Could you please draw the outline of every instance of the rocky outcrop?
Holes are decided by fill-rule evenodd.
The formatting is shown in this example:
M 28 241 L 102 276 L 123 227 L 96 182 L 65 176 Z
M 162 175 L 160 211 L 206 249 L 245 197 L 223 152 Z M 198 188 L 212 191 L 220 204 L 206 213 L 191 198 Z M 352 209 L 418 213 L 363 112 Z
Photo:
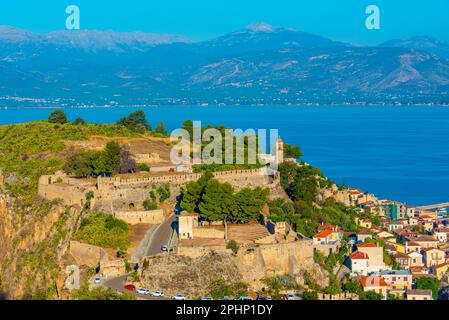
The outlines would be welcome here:
M 69 249 L 70 254 L 74 259 L 77 265 L 82 266 L 87 266 L 93 268 L 97 267 L 101 260 L 108 260 L 108 256 L 104 249 L 100 247 L 72 240 L 70 243 L 70 251 Z
M 242 277 L 238 271 L 235 261 L 231 255 L 224 253 L 210 252 L 200 257 L 194 258 L 179 255 L 159 256 L 146 259 L 150 264 L 143 273 L 142 278 L 142 284 L 151 290 L 163 290 L 167 296 L 175 294 L 182 293 L 190 297 L 198 297 L 208 294 L 210 285 L 217 280 L 223 279 L 230 283 L 236 283 L 241 281 Z
M 298 284 L 304 285 L 304 279 L 306 274 L 320 286 L 327 287 L 329 274 L 313 262 L 313 250 L 311 241 L 305 240 L 289 243 L 266 245 L 262 245 L 253 248 L 241 249 L 237 255 L 225 250 L 217 251 L 213 249 L 208 250 L 204 247 L 196 248 L 189 248 L 188 256 L 182 254 L 147 258 L 150 264 L 143 273 L 141 285 L 145 286 L 152 290 L 164 290 L 166 294 L 183 293 L 190 297 L 196 297 L 208 294 L 210 285 L 221 278 L 231 283 L 242 282 L 247 284 L 254 290 L 259 290 L 266 286 L 263 280 L 271 277 L 288 275 L 293 276 Z
M 315 267 L 313 259 L 313 249 L 311 240 L 304 240 L 290 243 L 282 243 L 266 245 L 261 245 L 257 247 L 245 250 L 241 250 L 235 258 L 239 270 L 245 282 L 249 283 L 256 290 L 264 286 L 262 282 L 263 278 L 287 275 L 298 276 L 302 275 L 305 271 L 313 269 Z
M 79 210 L 73 208 L 69 209 L 56 202 L 48 202 L 37 197 L 25 205 L 20 201 L 4 193 L 0 193 L 0 276 L 2 288 L 0 290 L 6 292 L 9 298 L 58 298 L 61 287 L 58 286 L 63 257 L 68 248 L 69 240 L 76 228 L 80 218 Z

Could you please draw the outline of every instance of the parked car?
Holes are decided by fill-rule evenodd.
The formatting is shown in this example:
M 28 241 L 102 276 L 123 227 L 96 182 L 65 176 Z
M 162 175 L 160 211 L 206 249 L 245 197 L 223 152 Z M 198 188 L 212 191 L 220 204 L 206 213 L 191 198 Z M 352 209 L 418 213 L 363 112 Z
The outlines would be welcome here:
M 153 293 L 152 291 L 152 296 L 157 297 L 164 297 L 164 293 L 161 291 L 154 291 Z
M 253 300 L 251 297 L 247 296 L 242 296 L 235 299 L 236 300 L 246 301 Z
M 186 297 L 185 296 L 181 294 L 178 294 L 173 296 L 172 295 L 171 300 L 186 300 Z
M 100 284 L 101 282 L 101 278 L 100 277 L 96 277 L 94 280 L 95 285 L 96 284 Z
M 161 247 L 161 251 L 164 252 L 169 252 L 168 246 L 164 245 Z
M 271 300 L 269 301 L 273 300 L 271 296 L 259 296 L 258 295 L 257 300 Z
M 151 294 L 149 293 L 151 292 L 147 289 L 145 288 L 139 288 L 136 292 L 140 294 L 147 295 Z
M 127 284 L 129 285 L 125 285 L 124 288 L 129 291 L 136 291 L 136 289 L 135 285 L 131 284 Z
M 208 296 L 209 297 L 204 297 L 200 299 L 204 301 L 209 301 L 214 300 L 212 297 Z
M 289 300 L 295 300 L 295 298 L 293 294 L 292 293 L 288 293 L 286 296 L 286 299 Z

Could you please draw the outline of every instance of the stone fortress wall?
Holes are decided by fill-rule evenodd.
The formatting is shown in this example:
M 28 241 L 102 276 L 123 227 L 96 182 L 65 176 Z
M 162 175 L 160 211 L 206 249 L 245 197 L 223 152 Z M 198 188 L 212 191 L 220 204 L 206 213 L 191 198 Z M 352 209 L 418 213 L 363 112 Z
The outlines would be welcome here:
M 173 200 L 180 192 L 181 187 L 192 181 L 198 180 L 202 175 L 201 173 L 175 173 L 156 175 L 129 175 L 118 177 L 99 177 L 96 179 L 79 179 L 71 178 L 60 172 L 54 175 L 48 176 L 42 176 L 39 180 L 39 195 L 49 200 L 61 199 L 65 205 L 75 205 L 84 206 L 86 199 L 86 194 L 92 191 L 94 194 L 91 204 L 94 209 L 101 210 L 108 212 L 125 211 L 131 208 L 142 211 L 142 203 L 149 198 L 149 193 L 152 189 L 162 186 L 169 185 Z M 267 175 L 264 168 L 260 169 L 238 170 L 214 172 L 214 177 L 221 182 L 229 182 L 237 191 L 247 187 L 251 188 L 260 187 L 274 189 L 279 186 L 279 175 Z
M 61 199 L 65 205 L 72 206 L 77 205 L 83 207 L 86 201 L 86 194 L 89 192 L 95 192 L 96 190 L 95 180 L 91 179 L 79 179 L 71 178 L 60 172 L 59 172 L 54 175 L 45 175 L 40 177 L 38 184 L 38 191 L 39 195 L 48 200 L 54 200 Z
M 165 214 L 163 209 L 156 209 L 158 210 L 142 211 L 128 211 L 114 212 L 114 216 L 119 219 L 122 220 L 131 225 L 142 224 L 140 223 L 151 224 L 162 224 L 165 219 Z

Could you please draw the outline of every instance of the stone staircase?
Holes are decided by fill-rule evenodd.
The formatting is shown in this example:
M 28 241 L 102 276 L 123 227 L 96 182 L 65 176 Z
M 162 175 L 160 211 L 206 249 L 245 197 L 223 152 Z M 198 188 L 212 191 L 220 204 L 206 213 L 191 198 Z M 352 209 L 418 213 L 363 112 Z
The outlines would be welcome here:
M 266 228 L 266 227 L 256 222 L 254 222 L 247 224 L 228 224 L 228 240 L 234 240 L 238 242 L 246 243 L 250 242 L 254 242 L 265 237 L 269 236 L 270 234 Z

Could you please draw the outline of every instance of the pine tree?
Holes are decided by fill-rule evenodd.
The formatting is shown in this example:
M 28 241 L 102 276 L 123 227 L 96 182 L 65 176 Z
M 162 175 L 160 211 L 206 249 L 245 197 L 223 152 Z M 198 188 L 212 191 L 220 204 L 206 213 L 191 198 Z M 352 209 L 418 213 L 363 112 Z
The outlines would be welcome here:
M 160 122 L 156 127 L 155 132 L 165 136 L 168 134 L 167 130 L 164 123 L 162 122 Z
M 50 123 L 63 124 L 67 123 L 68 122 L 66 114 L 62 111 L 62 110 L 58 109 L 54 111 L 49 115 L 48 120 Z
M 207 220 L 212 221 L 222 220 L 226 221 L 228 216 L 232 211 L 234 206 L 233 191 L 234 193 L 233 187 L 228 183 L 221 184 L 218 180 L 212 179 L 208 183 L 205 189 L 204 193 L 202 197 L 202 201 L 199 205 L 199 210 L 201 217 Z

